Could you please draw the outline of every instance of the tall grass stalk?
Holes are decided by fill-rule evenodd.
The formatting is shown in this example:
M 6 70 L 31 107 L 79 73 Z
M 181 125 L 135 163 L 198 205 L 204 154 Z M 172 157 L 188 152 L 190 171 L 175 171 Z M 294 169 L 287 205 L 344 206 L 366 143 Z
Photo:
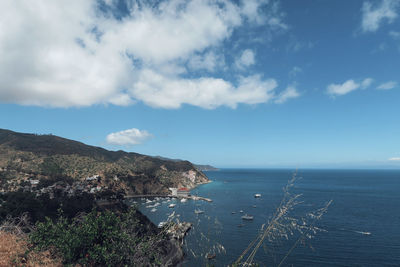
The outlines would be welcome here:
M 254 240 L 250 243 L 233 264 L 233 266 L 251 266 L 255 265 L 254 259 L 258 251 L 262 245 L 268 247 L 268 245 L 272 246 L 274 242 L 284 239 L 288 240 L 290 236 L 294 236 L 296 233 L 300 236 L 279 262 L 278 266 L 281 266 L 292 252 L 300 243 L 304 243 L 307 239 L 312 239 L 318 232 L 325 231 L 315 225 L 327 211 L 332 202 L 332 199 L 326 203 L 320 208 L 316 210 L 307 212 L 303 217 L 294 217 L 292 214 L 295 207 L 302 203 L 301 198 L 303 194 L 295 194 L 291 193 L 291 190 L 294 186 L 297 179 L 298 179 L 296 171 L 283 189 L 284 196 L 272 217 L 267 223 L 262 225 L 260 232 Z

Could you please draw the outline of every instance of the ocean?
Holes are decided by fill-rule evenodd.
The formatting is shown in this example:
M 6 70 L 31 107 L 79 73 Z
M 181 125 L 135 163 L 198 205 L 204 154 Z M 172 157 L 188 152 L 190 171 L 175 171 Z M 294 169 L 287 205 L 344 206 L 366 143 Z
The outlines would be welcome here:
M 289 251 L 291 252 L 281 266 L 400 266 L 400 170 L 297 170 L 297 179 L 291 191 L 296 194 L 301 194 L 300 203 L 289 213 L 294 218 L 303 218 L 307 212 L 324 206 L 329 200 L 333 201 L 321 219 L 311 223 L 322 230 L 307 239 L 295 232 L 291 235 L 264 242 L 255 255 L 254 262 L 262 266 L 278 266 Z M 168 215 L 174 212 L 174 218 L 183 221 L 193 222 L 193 227 L 185 238 L 184 245 L 186 256 L 183 266 L 226 266 L 232 264 L 258 235 L 263 224 L 268 224 L 281 201 L 283 196 L 283 188 L 292 177 L 294 170 L 268 169 L 223 169 L 219 171 L 209 171 L 204 173 L 214 182 L 202 185 L 191 191 L 191 194 L 211 198 L 213 202 L 196 201 L 190 200 L 183 203 L 175 199 L 169 200 L 161 199 L 157 201 L 161 204 L 151 211 L 155 201 L 146 204 L 142 199 L 138 202 L 140 210 L 156 224 L 167 219 Z M 241 218 L 245 213 L 254 216 L 253 220 L 246 221 Z M 207 254 L 215 254 L 215 258 L 211 260 L 205 258 Z M 203 214 L 195 214 L 194 210 L 203 210 Z M 177 204 L 173 209 L 167 206 L 172 203 Z M 257 193 L 261 194 L 260 199 L 253 196 Z

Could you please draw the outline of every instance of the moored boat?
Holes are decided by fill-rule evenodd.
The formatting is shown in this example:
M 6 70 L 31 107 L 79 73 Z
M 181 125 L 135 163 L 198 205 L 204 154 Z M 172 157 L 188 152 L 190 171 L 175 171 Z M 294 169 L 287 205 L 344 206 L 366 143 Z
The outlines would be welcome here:
M 244 220 L 253 220 L 254 218 L 254 216 L 245 214 L 245 216 L 244 214 L 241 218 Z
M 211 253 L 207 254 L 206 258 L 207 256 L 207 260 L 208 258 L 210 260 L 216 258 L 216 254 L 209 254 Z
M 168 222 L 162 221 L 158 224 L 158 228 L 161 228 Z

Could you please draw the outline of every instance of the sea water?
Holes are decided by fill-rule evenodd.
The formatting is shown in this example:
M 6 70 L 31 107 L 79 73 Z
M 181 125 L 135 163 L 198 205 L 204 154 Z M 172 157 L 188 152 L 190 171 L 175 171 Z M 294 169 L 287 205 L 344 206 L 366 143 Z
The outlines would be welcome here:
M 314 225 L 324 230 L 303 242 L 299 242 L 281 266 L 400 266 L 400 170 L 297 170 L 297 176 L 302 178 L 296 180 L 292 192 L 301 195 L 301 203 L 291 213 L 292 217 L 302 216 L 306 210 L 314 210 L 320 208 L 328 201 L 333 200 L 326 214 Z M 232 264 L 260 232 L 262 225 L 268 223 L 283 198 L 283 188 L 292 177 L 294 170 L 252 169 L 223 169 L 219 171 L 209 171 L 204 173 L 214 182 L 202 185 L 191 191 L 191 194 L 211 198 L 213 202 L 196 201 L 190 200 L 183 203 L 176 199 L 158 199 L 159 204 L 156 211 L 145 207 L 153 204 L 139 201 L 139 209 L 157 225 L 175 211 L 174 220 L 193 222 L 193 227 L 183 242 L 186 255 L 183 266 L 226 266 Z M 254 259 L 260 266 L 277 266 L 300 237 L 295 233 L 295 235 L 265 243 L 259 249 Z M 245 221 L 240 217 L 246 214 L 254 216 L 253 220 Z M 208 253 L 216 255 L 215 259 L 209 260 L 205 258 Z M 193 210 L 203 210 L 203 214 L 195 214 Z M 261 198 L 254 198 L 255 193 L 262 194 Z M 177 205 L 173 208 L 167 208 L 172 203 Z

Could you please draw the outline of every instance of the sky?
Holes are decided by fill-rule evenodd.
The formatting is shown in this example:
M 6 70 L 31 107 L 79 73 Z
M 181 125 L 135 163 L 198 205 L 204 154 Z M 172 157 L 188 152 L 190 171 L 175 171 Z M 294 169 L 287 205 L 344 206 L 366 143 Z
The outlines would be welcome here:
M 177 0 L 159 1 L 111 0 L 63 1 L 41 0 L 2 0 L 0 6 L 0 128 L 21 132 L 56 135 L 112 150 L 125 150 L 154 156 L 158 155 L 221 167 L 376 168 L 400 168 L 400 0 L 364 0 L 342 1 L 316 0 L 291 1 L 257 0 L 230 1 L 226 0 Z

